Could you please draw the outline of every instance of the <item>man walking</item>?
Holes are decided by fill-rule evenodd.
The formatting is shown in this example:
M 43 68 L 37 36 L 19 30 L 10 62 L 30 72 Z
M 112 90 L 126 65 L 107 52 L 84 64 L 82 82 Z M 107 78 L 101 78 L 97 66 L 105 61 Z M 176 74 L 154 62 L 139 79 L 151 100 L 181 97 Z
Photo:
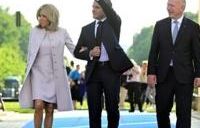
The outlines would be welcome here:
M 193 89 L 193 85 L 200 86 L 200 30 L 198 24 L 188 19 L 183 15 L 186 4 L 186 0 L 168 0 L 167 7 L 169 17 L 159 21 L 156 24 L 154 30 L 148 64 L 148 85 L 156 87 L 156 108 L 157 116 L 158 128 L 170 128 L 170 122 L 169 115 L 171 111 L 173 104 L 174 98 L 175 96 L 176 108 L 176 115 L 177 117 L 176 128 L 191 128 L 191 108 Z
M 105 105 L 107 113 L 108 124 L 108 128 L 118 128 L 119 122 L 119 112 L 118 107 L 119 99 L 120 81 L 120 77 L 121 73 L 128 69 L 132 67 L 132 63 L 123 52 L 119 44 L 120 31 L 121 23 L 121 19 L 112 8 L 112 4 L 110 0 L 95 0 L 93 3 L 93 9 L 92 11 L 95 21 L 83 27 L 76 47 L 74 53 L 75 57 L 88 61 L 86 68 L 86 76 L 87 96 L 89 111 L 89 116 L 90 128 L 101 128 L 101 117 L 102 107 L 101 103 L 102 99 L 102 95 L 104 92 L 105 101 Z

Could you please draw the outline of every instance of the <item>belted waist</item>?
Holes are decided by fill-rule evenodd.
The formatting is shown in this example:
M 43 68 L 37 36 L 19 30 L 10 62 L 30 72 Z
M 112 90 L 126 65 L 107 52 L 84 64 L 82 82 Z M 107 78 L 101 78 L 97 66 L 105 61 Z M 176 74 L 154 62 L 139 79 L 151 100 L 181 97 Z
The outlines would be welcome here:
M 98 61 L 97 64 L 99 66 L 104 66 L 109 65 L 110 61 Z

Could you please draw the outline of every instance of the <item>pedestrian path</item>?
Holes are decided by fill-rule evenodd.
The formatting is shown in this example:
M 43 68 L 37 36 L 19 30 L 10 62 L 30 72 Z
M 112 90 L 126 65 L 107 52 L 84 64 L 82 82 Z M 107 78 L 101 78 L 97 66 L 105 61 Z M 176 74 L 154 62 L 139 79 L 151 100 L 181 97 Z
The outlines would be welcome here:
M 89 128 L 88 123 L 88 111 L 86 110 L 74 110 L 76 111 L 68 112 L 55 112 L 54 121 L 54 128 Z M 132 127 L 137 128 L 157 128 L 156 125 L 156 118 L 155 113 L 151 113 L 145 112 L 141 113 L 137 111 L 133 113 L 130 113 L 126 110 L 122 110 L 124 111 L 120 111 L 121 116 L 119 128 L 128 128 Z M 14 112 L 4 112 L 0 111 L 0 128 L 33 128 L 33 113 L 26 114 L 22 114 Z M 192 114 L 192 124 L 191 128 L 199 128 L 200 124 L 200 112 L 197 112 L 193 111 Z M 106 113 L 104 110 L 102 114 L 103 115 L 102 122 L 102 128 L 106 128 L 107 121 L 106 120 Z M 174 126 L 176 119 L 175 113 L 171 113 L 171 116 L 170 116 L 173 127 L 171 128 L 174 128 Z
M 128 111 L 121 111 L 120 114 L 120 121 L 119 128 L 156 128 L 157 126 L 156 121 L 156 117 L 155 113 L 147 113 L 145 112 L 141 113 L 137 112 L 133 113 L 129 113 Z M 74 111 L 72 112 L 56 113 L 55 116 L 53 126 L 55 128 L 89 128 L 88 121 L 88 115 L 87 111 Z M 107 123 L 106 112 L 104 111 L 102 115 L 102 128 L 107 128 Z M 24 125 L 23 128 L 33 128 L 33 121 L 31 120 Z M 175 128 L 173 124 L 171 128 Z
M 6 111 L 2 112 L 4 111 L 0 111 L 0 128 L 22 128 L 22 126 L 26 124 L 28 120 L 34 119 L 33 118 L 33 114 L 22 114 L 14 112 Z

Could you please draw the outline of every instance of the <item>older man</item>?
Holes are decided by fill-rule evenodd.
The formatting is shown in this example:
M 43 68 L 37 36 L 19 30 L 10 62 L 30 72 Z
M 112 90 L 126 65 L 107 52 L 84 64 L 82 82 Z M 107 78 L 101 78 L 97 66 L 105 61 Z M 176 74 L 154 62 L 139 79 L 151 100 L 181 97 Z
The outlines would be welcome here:
M 170 128 L 170 122 L 169 115 L 173 105 L 174 97 L 175 95 L 176 107 L 176 111 L 177 119 L 176 128 L 191 128 L 191 106 L 193 89 L 193 85 L 200 86 L 200 30 L 198 24 L 188 19 L 183 15 L 186 4 L 186 0 L 168 0 L 167 7 L 169 17 L 159 21 L 155 25 L 149 57 L 148 72 L 148 85 L 152 86 L 156 85 L 156 107 L 158 126 L 160 128 Z

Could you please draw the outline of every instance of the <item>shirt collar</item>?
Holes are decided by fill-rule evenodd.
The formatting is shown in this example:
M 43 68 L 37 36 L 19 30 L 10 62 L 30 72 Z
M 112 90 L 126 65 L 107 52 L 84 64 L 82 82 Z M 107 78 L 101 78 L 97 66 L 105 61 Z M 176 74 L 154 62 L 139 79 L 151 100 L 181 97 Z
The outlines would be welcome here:
M 173 19 L 171 20 L 172 24 L 174 21 L 178 21 L 179 24 L 181 24 L 183 20 L 184 15 L 183 15 L 178 19 L 177 20 Z
M 104 22 L 107 18 L 106 17 L 100 20 L 96 20 L 95 23 L 97 25 L 99 21 Z

